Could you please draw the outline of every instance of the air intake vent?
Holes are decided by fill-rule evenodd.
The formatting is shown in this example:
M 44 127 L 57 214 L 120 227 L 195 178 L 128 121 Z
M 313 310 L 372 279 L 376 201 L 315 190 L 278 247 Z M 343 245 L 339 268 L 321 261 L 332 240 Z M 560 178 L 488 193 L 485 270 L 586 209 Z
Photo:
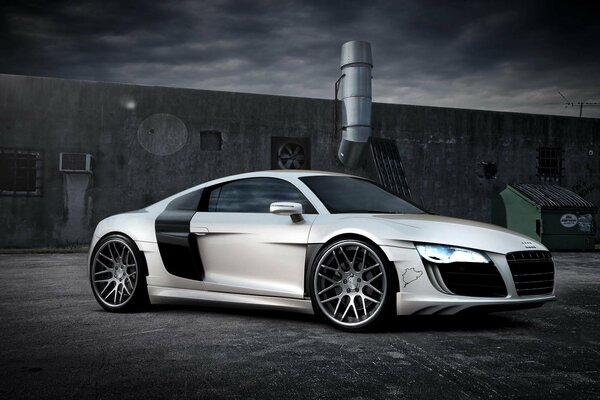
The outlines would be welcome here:
M 507 292 L 506 287 L 502 278 L 494 263 L 470 263 L 458 262 L 446 264 L 437 264 L 424 261 L 427 273 L 432 283 L 436 288 L 444 293 L 464 296 L 481 297 L 507 297 Z
M 93 158 L 91 154 L 85 153 L 64 153 L 60 152 L 59 172 L 76 173 L 92 173 L 92 168 Z
M 521 252 L 515 252 L 507 254 L 507 259 L 513 278 L 516 288 L 517 294 L 520 296 L 552 294 L 554 286 L 554 265 L 550 252 L 542 251 L 523 251 Z

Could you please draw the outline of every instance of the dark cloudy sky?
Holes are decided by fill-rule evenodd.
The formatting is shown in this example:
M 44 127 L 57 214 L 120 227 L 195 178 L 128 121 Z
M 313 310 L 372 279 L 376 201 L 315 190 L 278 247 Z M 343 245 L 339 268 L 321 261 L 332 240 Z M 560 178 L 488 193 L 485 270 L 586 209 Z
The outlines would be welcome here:
M 231 0 L 187 1 L 22 1 L 12 3 L 4 0 L 0 17 L 0 73 L 32 75 L 206 89 L 323 98 L 333 98 L 333 85 L 339 74 L 339 55 L 341 44 L 349 40 L 366 40 L 372 43 L 374 63 L 373 101 L 397 103 L 569 115 L 578 115 L 579 109 L 564 107 L 559 90 L 573 101 L 600 101 L 600 6 L 597 1 L 339 1 Z M 600 117 L 600 107 L 584 107 L 584 116 Z

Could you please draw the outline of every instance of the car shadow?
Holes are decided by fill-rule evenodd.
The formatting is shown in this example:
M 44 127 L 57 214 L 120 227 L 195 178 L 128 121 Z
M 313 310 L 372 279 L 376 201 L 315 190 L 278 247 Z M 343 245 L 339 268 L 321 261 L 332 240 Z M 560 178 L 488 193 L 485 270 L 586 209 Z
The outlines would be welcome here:
M 514 317 L 515 313 L 502 312 L 485 314 L 472 312 L 453 315 L 436 315 L 400 316 L 392 317 L 384 323 L 365 333 L 396 333 L 435 332 L 468 332 L 510 330 L 527 328 L 531 325 L 526 319 Z M 327 323 L 325 319 L 319 316 L 280 310 L 253 308 L 239 308 L 222 306 L 184 305 L 177 305 L 153 305 L 140 312 L 147 313 L 209 314 L 213 316 L 226 315 L 255 319 L 269 320 L 282 322 L 286 321 L 304 323 L 306 328 L 317 326 L 321 328 L 342 332 Z
M 208 306 L 200 305 L 176 304 L 161 304 L 151 306 L 140 312 L 156 312 L 161 313 L 165 312 L 188 313 L 202 313 L 214 315 L 228 315 L 257 318 L 279 320 L 302 321 L 311 321 L 316 322 L 321 319 L 314 315 L 274 309 L 250 308 L 241 307 L 212 305 Z
M 423 332 L 470 332 L 508 330 L 520 329 L 529 327 L 530 323 L 525 320 L 513 318 L 509 315 L 505 313 L 484 314 L 478 313 L 466 313 L 454 315 L 432 315 L 410 316 L 398 316 L 392 319 L 385 324 L 380 331 L 385 332 L 404 332 L 408 333 Z

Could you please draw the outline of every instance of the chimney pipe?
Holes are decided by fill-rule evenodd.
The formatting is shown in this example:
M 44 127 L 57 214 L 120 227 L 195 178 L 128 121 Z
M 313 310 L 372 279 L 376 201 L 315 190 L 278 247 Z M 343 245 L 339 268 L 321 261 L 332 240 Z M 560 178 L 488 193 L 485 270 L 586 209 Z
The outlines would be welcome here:
M 342 44 L 341 57 L 341 63 L 342 76 L 340 84 L 340 97 L 342 101 L 342 138 L 338 152 L 338 157 L 344 166 L 351 168 L 356 168 L 360 166 L 367 143 L 372 130 L 371 123 L 371 103 L 372 57 L 370 43 L 363 41 L 350 41 Z

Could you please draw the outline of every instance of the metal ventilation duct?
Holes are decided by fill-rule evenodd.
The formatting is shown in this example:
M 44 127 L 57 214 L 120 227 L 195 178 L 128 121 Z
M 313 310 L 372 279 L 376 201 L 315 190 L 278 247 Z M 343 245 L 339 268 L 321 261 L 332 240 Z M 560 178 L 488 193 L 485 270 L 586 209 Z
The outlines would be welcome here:
M 342 44 L 341 62 L 342 77 L 340 83 L 340 97 L 342 101 L 342 128 L 343 134 L 338 153 L 338 157 L 342 164 L 349 168 L 357 168 L 360 164 L 372 130 L 371 123 L 371 83 L 372 57 L 370 43 L 362 41 L 350 41 Z

